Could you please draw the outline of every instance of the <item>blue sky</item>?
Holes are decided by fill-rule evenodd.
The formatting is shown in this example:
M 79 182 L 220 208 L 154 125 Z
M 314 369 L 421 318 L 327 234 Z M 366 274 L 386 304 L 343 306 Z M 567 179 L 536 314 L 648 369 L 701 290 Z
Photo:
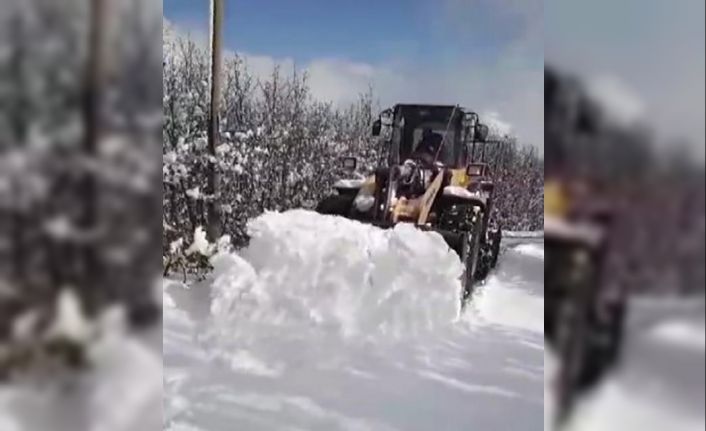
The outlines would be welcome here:
M 434 61 L 469 56 L 486 61 L 494 61 L 505 46 L 521 34 L 524 28 L 522 18 L 509 11 L 494 7 L 488 2 L 480 2 L 464 16 L 449 17 L 450 10 L 439 0 L 373 0 L 341 1 L 313 0 L 227 0 L 224 36 L 229 48 L 279 57 L 292 57 L 298 62 L 307 62 L 320 57 L 345 57 L 354 61 L 379 62 L 388 58 L 401 57 Z M 189 29 L 202 30 L 207 26 L 209 6 L 206 0 L 164 0 L 164 14 L 169 20 Z M 461 20 L 477 29 L 471 35 L 456 28 Z
M 225 46 L 244 55 L 257 74 L 264 75 L 273 64 L 294 65 L 308 70 L 314 96 L 346 104 L 371 84 L 383 105 L 404 101 L 458 103 L 481 112 L 491 113 L 513 126 L 522 141 L 542 147 L 543 135 L 543 65 L 545 57 L 596 82 L 613 96 L 621 95 L 633 102 L 645 116 L 663 119 L 659 125 L 666 135 L 686 135 L 704 155 L 704 1 L 610 0 L 406 0 L 226 0 Z M 209 0 L 163 0 L 164 17 L 183 31 L 203 35 L 207 32 Z
M 257 74 L 264 75 L 271 64 L 294 64 L 309 71 L 313 96 L 346 104 L 371 84 L 383 105 L 401 102 L 458 103 L 481 112 L 488 112 L 514 127 L 519 136 L 540 147 L 543 136 L 543 17 L 542 0 L 299 0 L 226 0 L 224 38 L 227 49 L 243 54 Z M 204 36 L 208 29 L 209 0 L 163 0 L 164 17 L 182 31 Z

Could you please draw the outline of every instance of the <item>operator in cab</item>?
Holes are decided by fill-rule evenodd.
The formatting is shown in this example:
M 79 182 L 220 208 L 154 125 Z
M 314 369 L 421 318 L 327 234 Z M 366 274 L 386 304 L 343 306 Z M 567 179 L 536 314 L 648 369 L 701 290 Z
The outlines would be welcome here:
M 426 167 L 431 167 L 434 163 L 443 140 L 442 135 L 434 132 L 430 129 L 425 129 L 423 132 L 422 139 L 414 150 L 412 157 L 413 159 L 421 162 Z

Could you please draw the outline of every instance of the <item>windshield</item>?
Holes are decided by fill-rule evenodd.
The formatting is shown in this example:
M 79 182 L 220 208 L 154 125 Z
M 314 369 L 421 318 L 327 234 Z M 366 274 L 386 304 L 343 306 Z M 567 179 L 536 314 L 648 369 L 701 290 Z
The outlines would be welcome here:
M 398 163 L 409 158 L 433 159 L 437 152 L 443 142 L 437 161 L 449 166 L 455 166 L 461 155 L 462 150 L 459 146 L 460 121 L 461 117 L 460 112 L 455 113 L 457 108 L 450 106 L 398 105 L 395 109 L 395 117 L 394 121 L 397 126 L 393 133 L 392 140 L 395 145 L 395 152 L 393 156 L 393 163 Z
M 455 139 L 453 128 L 449 128 L 447 133 L 447 124 L 437 123 L 423 123 L 413 130 L 412 139 L 412 154 L 416 154 L 420 151 L 428 151 L 427 147 L 420 145 L 425 142 L 425 134 L 431 133 L 438 136 L 438 141 L 443 143 L 437 161 L 447 165 L 453 165 L 455 162 L 454 145 Z M 432 148 L 436 149 L 439 147 L 433 146 Z

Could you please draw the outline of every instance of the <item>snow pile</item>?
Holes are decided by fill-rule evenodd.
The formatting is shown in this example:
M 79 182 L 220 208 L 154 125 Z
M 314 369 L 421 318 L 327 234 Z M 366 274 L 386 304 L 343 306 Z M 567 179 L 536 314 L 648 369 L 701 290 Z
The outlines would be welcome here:
M 514 246 L 514 251 L 532 257 L 540 259 L 544 259 L 544 250 L 543 245 L 537 244 L 527 243 L 529 244 L 521 244 L 515 247 Z
M 686 321 L 672 320 L 660 324 L 651 330 L 650 336 L 665 343 L 686 348 L 702 351 L 706 350 L 706 331 L 704 326 L 696 324 Z
M 488 325 L 507 329 L 527 331 L 538 333 L 544 333 L 544 301 L 543 297 L 531 294 L 522 285 L 521 280 L 517 280 L 513 283 L 509 284 L 492 275 L 481 288 L 476 290 L 464 319 L 474 325 Z
M 250 245 L 237 253 L 219 252 L 210 261 L 215 271 L 205 280 L 187 285 L 167 280 L 163 282 L 164 326 L 164 430 L 207 429 L 407 430 L 418 431 L 433 429 L 441 422 L 449 430 L 466 430 L 471 423 L 479 429 L 512 429 L 541 430 L 543 425 L 543 353 L 542 324 L 526 323 L 531 316 L 542 322 L 541 280 L 521 278 L 513 269 L 512 260 L 497 278 L 479 301 L 480 310 L 469 310 L 459 319 L 461 263 L 440 236 L 402 225 L 386 231 L 345 219 L 299 210 L 265 214 L 249 223 Z M 524 267 L 542 268 L 542 261 L 515 255 Z M 517 317 L 491 319 L 494 308 Z M 537 326 L 537 333 L 525 330 Z
M 208 255 L 209 243 L 206 237 L 206 233 L 201 226 L 196 228 L 194 234 L 193 241 L 190 247 L 186 250 L 186 254 L 188 255 L 196 253 L 206 256 Z
M 73 290 L 65 289 L 58 295 L 56 309 L 56 317 L 51 327 L 48 334 L 50 338 L 63 338 L 78 343 L 84 343 L 90 340 L 93 329 L 91 323 L 87 320 L 82 311 L 80 301 L 76 294 Z
M 463 269 L 458 258 L 439 235 L 420 231 L 409 225 L 399 225 L 390 230 L 383 230 L 339 217 L 325 216 L 302 210 L 294 210 L 283 213 L 267 213 L 249 223 L 250 245 L 240 255 L 221 253 L 213 258 L 214 274 L 212 312 L 215 318 L 238 330 L 248 331 L 255 325 L 296 332 L 312 327 L 344 336 L 383 334 L 398 336 L 428 330 L 457 320 L 460 310 L 460 275 Z

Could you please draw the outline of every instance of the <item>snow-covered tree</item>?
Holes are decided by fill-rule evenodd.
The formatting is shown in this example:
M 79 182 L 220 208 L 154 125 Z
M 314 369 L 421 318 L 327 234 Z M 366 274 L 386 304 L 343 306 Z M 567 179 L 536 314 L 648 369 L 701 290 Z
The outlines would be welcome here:
M 220 177 L 218 206 L 222 211 L 224 233 L 229 235 L 236 246 L 243 245 L 247 238 L 245 227 L 247 221 L 267 210 L 284 210 L 297 207 L 312 208 L 327 192 L 339 174 L 339 158 L 350 155 L 358 157 L 361 172 L 369 172 L 377 165 L 381 153 L 370 133 L 371 124 L 380 108 L 371 89 L 349 106 L 339 107 L 316 99 L 311 96 L 307 73 L 297 68 L 285 70 L 280 66 L 275 67 L 269 76 L 258 79 L 249 71 L 243 59 L 231 52 L 224 60 L 221 114 L 221 134 L 216 156 Z M 165 234 L 162 242 L 165 262 L 177 262 L 180 257 L 169 255 L 178 241 L 188 244 L 197 228 L 208 226 L 207 205 L 214 197 L 207 193 L 207 164 L 210 157 L 206 148 L 208 101 L 208 61 L 207 48 L 181 34 L 165 21 L 163 34 L 164 52 L 164 69 L 163 197 Z M 537 153 L 526 149 L 510 138 L 503 137 L 501 144 L 489 147 L 487 156 L 504 180 L 510 183 L 499 201 L 511 229 L 542 229 L 542 166 Z M 194 271 L 198 266 L 193 259 L 186 266 Z
M 134 318 L 142 314 L 144 304 L 152 300 L 151 287 L 161 268 L 156 245 L 160 243 L 161 227 L 154 216 L 160 212 L 159 165 L 159 137 L 163 122 L 159 111 L 161 71 L 160 16 L 153 3 L 130 0 L 102 2 L 104 22 L 96 25 L 92 7 L 99 3 L 86 0 L 51 1 L 45 0 L 10 0 L 4 3 L 0 21 L 0 287 L 0 340 L 7 334 L 13 318 L 29 308 L 49 309 L 58 293 L 68 287 L 78 293 L 81 304 L 91 316 L 113 302 L 126 303 Z M 106 56 L 89 55 L 89 48 L 97 33 L 101 35 L 100 51 Z M 94 85 L 86 85 L 93 70 L 98 72 Z

